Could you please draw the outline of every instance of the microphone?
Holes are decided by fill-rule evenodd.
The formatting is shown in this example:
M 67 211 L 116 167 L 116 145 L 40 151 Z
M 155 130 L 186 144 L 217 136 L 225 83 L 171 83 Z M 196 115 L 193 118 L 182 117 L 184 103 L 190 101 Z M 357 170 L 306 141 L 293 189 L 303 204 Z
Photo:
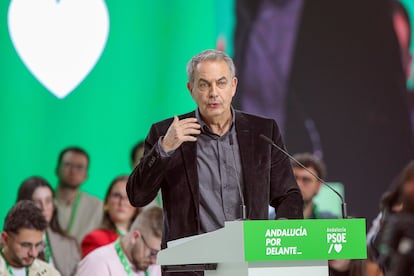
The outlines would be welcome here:
M 343 196 L 331 186 L 328 184 L 322 179 L 315 174 L 307 168 L 301 163 L 292 156 L 285 150 L 283 149 L 279 146 L 274 143 L 273 140 L 262 134 L 258 135 L 268 143 L 272 146 L 276 148 L 287 156 L 302 168 L 313 176 L 319 181 L 329 188 L 332 191 L 339 197 L 341 201 L 342 217 L 343 219 L 348 218 L 347 211 L 347 205 Z
M 240 181 L 236 167 L 236 160 L 233 145 L 233 138 L 231 133 L 230 132 L 229 139 L 229 143 L 231 147 L 233 156 L 233 162 L 234 160 L 233 166 L 235 173 L 237 183 L 240 197 L 241 201 L 240 210 L 241 216 L 241 220 L 247 220 L 246 207 L 243 192 L 240 183 Z

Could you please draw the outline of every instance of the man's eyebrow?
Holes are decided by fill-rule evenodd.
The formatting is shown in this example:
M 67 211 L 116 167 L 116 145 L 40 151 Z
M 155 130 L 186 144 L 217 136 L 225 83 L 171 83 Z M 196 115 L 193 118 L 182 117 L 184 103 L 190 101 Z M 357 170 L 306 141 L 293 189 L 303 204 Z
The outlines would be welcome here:
M 223 76 L 218 79 L 214 81 L 219 81 L 226 80 L 228 79 L 224 76 Z M 211 82 L 205 79 L 201 78 L 197 81 L 201 82 L 202 81 L 209 83 Z

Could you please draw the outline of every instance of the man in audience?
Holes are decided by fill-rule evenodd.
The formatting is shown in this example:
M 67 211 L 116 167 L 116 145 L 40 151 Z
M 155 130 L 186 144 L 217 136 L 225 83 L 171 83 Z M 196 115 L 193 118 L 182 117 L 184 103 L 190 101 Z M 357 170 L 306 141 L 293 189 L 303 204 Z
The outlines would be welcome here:
M 292 161 L 291 162 L 293 168 L 293 172 L 301 192 L 304 202 L 304 208 L 303 212 L 304 218 L 308 219 L 329 218 L 336 218 L 335 214 L 325 211 L 320 211 L 316 205 L 313 200 L 318 193 L 323 183 L 318 180 L 315 175 L 321 179 L 324 179 L 326 175 L 326 167 L 324 163 L 319 159 L 315 156 L 309 153 L 301 153 L 294 155 L 294 158 L 301 163 L 310 171 L 314 174 L 314 175 L 299 166 L 296 162 Z
M 58 209 L 58 220 L 63 229 L 75 237 L 79 244 L 82 240 L 85 234 L 97 228 L 101 223 L 103 215 L 103 202 L 99 199 L 79 190 L 80 186 L 86 181 L 89 162 L 89 156 L 83 149 L 76 147 L 70 147 L 65 149 L 60 153 L 56 170 L 56 174 L 58 178 L 58 182 L 55 201 Z
M 323 183 L 314 176 L 316 176 L 323 180 L 326 178 L 326 166 L 323 161 L 318 158 L 314 155 L 309 153 L 299 153 L 294 155 L 294 158 L 305 166 L 310 172 L 307 171 L 301 167 L 295 162 L 291 161 L 295 177 L 302 194 L 304 202 L 304 209 L 303 214 L 305 219 L 333 219 L 338 218 L 337 216 L 328 211 L 321 211 L 315 203 L 314 198 L 318 193 Z M 329 260 L 329 275 L 333 276 L 354 275 L 360 275 L 365 268 L 365 263 L 364 261 L 344 259 L 346 260 Z
M 133 276 L 131 275 L 140 276 L 148 275 L 152 276 L 161 275 L 161 271 L 160 266 L 156 265 L 156 256 L 161 247 L 162 225 L 162 209 L 155 206 L 144 211 L 136 218 L 127 234 L 108 245 L 99 248 L 93 251 L 84 258 L 79 264 L 77 274 L 79 276 L 98 276 L 115 275 L 120 276 L 124 275 Z
M 8 276 L 19 275 L 26 275 L 30 276 L 34 275 L 51 276 L 61 275 L 57 270 L 47 263 L 37 259 L 38 254 L 44 249 L 43 236 L 47 227 L 47 222 L 40 209 L 38 209 L 32 201 L 26 200 L 22 200 L 17 203 L 9 212 L 5 218 L 3 231 L 1 235 L 3 248 L 1 249 L 0 268 L 0 275 Z

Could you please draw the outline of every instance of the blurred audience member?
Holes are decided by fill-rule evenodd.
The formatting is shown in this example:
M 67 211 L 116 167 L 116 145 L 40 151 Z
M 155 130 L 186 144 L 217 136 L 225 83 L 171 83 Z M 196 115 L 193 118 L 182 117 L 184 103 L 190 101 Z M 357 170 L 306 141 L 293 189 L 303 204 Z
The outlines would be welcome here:
M 291 161 L 292 166 L 295 177 L 302 194 L 304 202 L 304 210 L 303 214 L 305 219 L 334 219 L 339 217 L 327 211 L 321 211 L 315 203 L 314 198 L 318 193 L 323 183 L 316 178 L 318 177 L 322 180 L 326 178 L 326 166 L 323 161 L 314 155 L 309 153 L 299 153 L 294 155 L 294 158 L 306 167 L 310 172 L 306 170 L 293 161 Z M 365 262 L 358 260 L 329 260 L 329 275 L 334 276 L 340 276 L 345 275 L 349 276 L 353 275 L 358 276 L 364 276 Z
M 85 236 L 81 244 L 82 252 L 82 257 L 84 257 L 96 248 L 113 242 L 120 236 L 122 236 L 127 233 L 131 224 L 139 213 L 139 209 L 132 206 L 129 201 L 126 192 L 126 183 L 128 179 L 128 175 L 121 175 L 113 180 L 107 190 L 105 198 L 104 209 L 104 216 L 102 224 L 100 228 L 91 232 Z
M 376 261 L 382 269 L 385 275 L 397 276 L 398 275 L 414 275 L 414 161 L 410 161 L 404 168 L 398 178 L 399 186 L 399 194 L 397 204 L 391 207 L 398 206 L 398 208 L 389 210 L 383 208 L 380 228 L 377 235 L 373 237 L 370 247 L 371 251 L 370 257 Z
M 99 248 L 87 255 L 79 264 L 77 276 L 104 276 L 115 275 L 119 276 L 126 275 L 133 275 L 140 276 L 149 275 L 154 276 L 161 275 L 161 271 L 160 266 L 156 265 L 156 257 L 161 245 L 162 227 L 162 209 L 155 206 L 145 210 L 136 218 L 129 231 L 126 235 L 119 238 L 114 242 Z
M 44 251 L 38 256 L 43 260 L 55 267 L 62 275 L 66 276 L 75 275 L 77 265 L 80 260 L 80 252 L 76 240 L 63 231 L 57 220 L 57 210 L 54 204 L 53 199 L 54 197 L 52 188 L 46 180 L 40 177 L 30 177 L 22 183 L 18 191 L 17 201 L 26 200 L 32 200 L 41 211 L 47 222 L 48 226 L 43 237 Z
M 58 210 L 58 220 L 63 229 L 76 238 L 77 242 L 80 244 L 85 234 L 99 227 L 102 221 L 103 211 L 103 201 L 84 192 L 80 191 L 80 187 L 87 177 L 87 173 L 89 164 L 89 156 L 83 149 L 76 147 L 70 147 L 65 149 L 60 153 L 56 170 L 56 174 L 58 178 L 58 183 L 55 200 Z
M 314 155 L 307 153 L 294 154 L 294 158 L 301 163 L 310 171 L 314 174 L 312 174 L 301 167 L 295 162 L 291 161 L 292 166 L 295 177 L 302 194 L 304 202 L 304 209 L 303 214 L 305 219 L 320 219 L 337 218 L 337 216 L 327 211 L 320 211 L 316 205 L 313 200 L 318 193 L 323 183 L 321 182 L 314 176 L 315 174 L 318 178 L 323 179 L 326 177 L 326 167 L 324 163 Z
M 367 271 L 368 276 L 381 276 L 382 274 L 381 268 L 375 263 L 373 255 L 376 255 L 372 251 L 372 247 L 370 244 L 373 238 L 378 233 L 380 226 L 383 212 L 392 213 L 399 211 L 402 207 L 401 196 L 401 184 L 399 180 L 396 180 L 384 195 L 381 201 L 381 205 L 383 208 L 382 212 L 377 216 L 368 232 L 367 237 L 368 250 Z M 407 10 L 401 2 L 397 0 L 392 0 L 391 5 L 393 26 L 400 48 L 402 66 L 407 80 L 411 74 L 411 69 L 412 55 L 410 51 L 411 39 L 411 28 L 410 19 Z M 411 118 L 414 131 L 414 110 L 411 106 Z M 410 101 L 414 103 L 414 100 Z
M 401 173 L 392 183 L 390 187 L 383 195 L 380 202 L 380 212 L 375 219 L 372 224 L 368 232 L 367 237 L 367 243 L 369 247 L 370 244 L 378 233 L 384 219 L 385 219 L 391 214 L 401 211 L 402 207 L 402 189 L 403 181 Z M 371 253 L 375 255 L 375 253 L 369 250 L 368 253 L 369 258 Z
M 6 217 L 4 223 L 3 231 L 1 235 L 3 248 L 1 248 L 0 269 L 0 275 L 7 276 L 22 275 L 33 276 L 37 275 L 48 276 L 55 276 L 60 274 L 57 270 L 47 263 L 41 260 L 37 259 L 39 253 L 44 250 L 43 236 L 48 224 L 40 209 L 31 201 L 27 200 L 23 200 L 18 202 L 9 212 Z
M 375 240 L 383 224 L 383 221 L 392 214 L 401 211 L 402 207 L 402 181 L 400 174 L 392 183 L 389 189 L 384 193 L 380 202 L 380 207 L 381 211 L 374 220 L 367 234 L 368 257 L 367 262 L 367 276 L 379 276 L 383 275 L 382 270 L 377 263 L 378 255 L 379 255 L 378 250 L 374 244 L 374 240 Z

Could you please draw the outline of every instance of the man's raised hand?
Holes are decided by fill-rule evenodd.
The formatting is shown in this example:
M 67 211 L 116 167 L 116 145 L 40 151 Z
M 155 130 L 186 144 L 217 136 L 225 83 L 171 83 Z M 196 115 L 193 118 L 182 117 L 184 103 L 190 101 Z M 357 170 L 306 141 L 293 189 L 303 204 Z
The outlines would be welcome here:
M 182 143 L 187 141 L 194 142 L 197 140 L 196 135 L 199 135 L 201 133 L 200 128 L 201 127 L 198 123 L 196 118 L 193 117 L 180 120 L 177 116 L 174 116 L 174 120 L 168 129 L 161 143 L 163 150 L 166 152 L 172 151 L 178 148 Z

